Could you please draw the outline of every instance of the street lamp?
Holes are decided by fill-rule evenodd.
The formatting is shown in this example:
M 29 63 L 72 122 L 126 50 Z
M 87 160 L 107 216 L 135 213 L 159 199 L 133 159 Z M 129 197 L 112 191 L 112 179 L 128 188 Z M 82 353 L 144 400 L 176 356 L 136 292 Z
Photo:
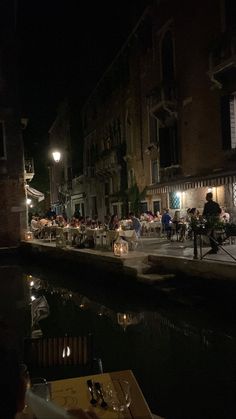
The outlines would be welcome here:
M 52 154 L 53 158 L 56 163 L 60 162 L 61 158 L 61 152 L 59 151 L 56 151 L 52 152 Z

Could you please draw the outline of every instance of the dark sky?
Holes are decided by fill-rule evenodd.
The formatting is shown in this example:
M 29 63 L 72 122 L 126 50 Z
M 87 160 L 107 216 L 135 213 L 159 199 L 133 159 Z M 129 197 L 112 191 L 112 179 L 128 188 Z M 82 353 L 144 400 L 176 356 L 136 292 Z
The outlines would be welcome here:
M 140 14 L 148 0 L 88 1 L 72 0 L 18 0 L 18 35 L 21 41 L 21 57 L 20 61 L 22 102 L 24 111 L 31 114 L 36 112 L 40 116 L 41 112 L 47 112 L 52 115 L 58 101 L 62 99 L 74 82 L 78 88 L 78 96 L 81 101 L 92 88 L 94 84 L 115 55 Z
M 56 115 L 58 103 L 66 96 L 73 96 L 74 102 L 80 107 L 120 48 L 137 21 L 149 0 L 84 0 L 18 0 L 18 15 L 17 32 L 20 43 L 20 88 L 23 114 L 29 118 L 29 124 L 24 133 L 24 141 L 29 154 L 37 158 L 36 169 L 42 173 L 46 155 L 46 150 L 48 143 L 48 131 Z M 37 184 L 39 177 L 38 173 L 33 182 Z

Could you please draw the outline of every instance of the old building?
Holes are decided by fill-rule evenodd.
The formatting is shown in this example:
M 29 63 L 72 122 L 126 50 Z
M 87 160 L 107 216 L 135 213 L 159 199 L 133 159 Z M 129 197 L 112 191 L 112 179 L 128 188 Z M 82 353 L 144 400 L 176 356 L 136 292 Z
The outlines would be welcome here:
M 236 207 L 236 153 L 235 112 L 236 76 L 235 63 L 236 51 L 234 19 L 236 6 L 233 0 L 207 0 L 194 3 L 184 0 L 153 0 L 144 12 L 124 44 L 91 93 L 82 109 L 83 139 L 83 172 L 78 178 L 73 179 L 70 199 L 71 213 L 77 208 L 82 215 L 96 216 L 103 221 L 105 214 L 117 213 L 124 217 L 131 208 L 138 214 L 150 209 L 154 212 L 169 207 L 172 213 L 179 208 L 184 214 L 189 207 L 196 207 L 201 211 L 204 205 L 206 192 L 211 188 L 215 200 L 234 214 Z
M 66 101 L 60 104 L 57 116 L 49 131 L 49 154 L 48 158 L 49 164 L 50 194 L 50 202 L 51 206 L 56 212 L 58 214 L 65 212 L 70 218 L 71 214 L 71 199 L 72 179 L 71 156 L 70 122 L 68 102 Z M 58 156 L 53 153 L 58 153 Z
M 15 2 L 10 0 L 2 0 L 0 8 L 0 194 L 1 198 L 0 203 L 0 247 L 17 246 L 22 238 L 27 227 L 26 218 L 26 201 L 25 176 L 23 146 L 21 131 L 21 124 L 17 91 L 17 48 L 15 28 L 15 19 L 16 13 L 15 6 Z

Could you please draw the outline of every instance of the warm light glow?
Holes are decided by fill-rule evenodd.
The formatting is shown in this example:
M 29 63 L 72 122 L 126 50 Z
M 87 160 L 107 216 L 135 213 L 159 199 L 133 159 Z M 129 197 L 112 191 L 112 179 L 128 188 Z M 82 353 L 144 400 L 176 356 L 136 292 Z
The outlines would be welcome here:
M 26 201 L 27 205 L 30 205 L 32 201 L 30 198 L 27 198 Z
M 176 192 L 176 196 L 180 198 L 181 196 L 181 192 Z
M 31 231 L 27 231 L 26 233 L 25 231 L 25 239 L 26 241 L 30 241 L 33 240 L 33 233 Z
M 60 161 L 61 157 L 61 152 L 57 151 L 53 151 L 55 152 L 52 152 L 52 155 L 55 162 L 58 163 Z
M 68 345 L 67 347 L 63 349 L 62 357 L 65 358 L 65 357 L 69 357 L 71 353 L 70 347 Z
M 212 192 L 212 188 L 208 188 L 207 192 L 208 190 L 208 194 L 210 192 Z

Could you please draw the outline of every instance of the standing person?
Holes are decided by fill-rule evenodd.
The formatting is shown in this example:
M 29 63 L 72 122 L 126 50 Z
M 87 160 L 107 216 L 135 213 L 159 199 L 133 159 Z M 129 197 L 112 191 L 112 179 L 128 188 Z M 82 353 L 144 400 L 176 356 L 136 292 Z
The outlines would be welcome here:
M 165 232 L 167 236 L 167 239 L 171 239 L 171 217 L 169 213 L 169 209 L 165 209 L 165 211 L 163 215 L 161 220 L 162 224 L 163 232 Z
M 220 219 L 221 209 L 218 203 L 214 201 L 213 200 L 213 196 L 212 192 L 208 192 L 206 195 L 206 201 L 207 201 L 204 206 L 203 212 L 202 216 L 206 218 L 207 222 L 207 226 L 209 237 L 209 239 L 211 247 L 210 254 L 215 254 L 218 252 L 219 248 L 218 249 L 218 244 L 214 236 L 214 229 L 215 225 Z
M 141 225 L 140 220 L 136 217 L 135 216 L 133 212 L 130 212 L 129 215 L 130 220 L 131 218 L 132 223 L 132 227 L 135 231 L 137 235 L 137 237 L 140 237 L 141 233 Z

